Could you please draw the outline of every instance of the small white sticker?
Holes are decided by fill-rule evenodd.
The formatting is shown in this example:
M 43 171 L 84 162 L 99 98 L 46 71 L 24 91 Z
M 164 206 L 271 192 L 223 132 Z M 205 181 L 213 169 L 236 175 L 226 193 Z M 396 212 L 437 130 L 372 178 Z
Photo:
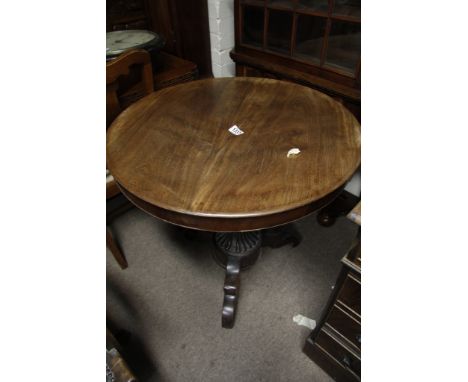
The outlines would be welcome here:
M 234 135 L 240 135 L 244 133 L 243 131 L 239 129 L 237 125 L 234 125 L 228 129 L 230 133 L 232 133 Z

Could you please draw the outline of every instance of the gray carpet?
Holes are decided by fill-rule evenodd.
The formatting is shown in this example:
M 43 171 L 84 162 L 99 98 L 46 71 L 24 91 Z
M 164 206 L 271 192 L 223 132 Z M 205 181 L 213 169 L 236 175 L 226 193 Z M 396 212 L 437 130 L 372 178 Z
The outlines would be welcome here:
M 310 330 L 293 322 L 293 315 L 300 314 L 318 320 L 340 269 L 340 260 L 345 253 L 357 231 L 356 226 L 342 217 L 333 227 L 325 228 L 318 225 L 313 215 L 295 223 L 304 238 L 297 248 L 262 249 L 262 254 L 254 267 L 243 272 L 241 276 L 241 294 L 235 326 L 231 330 L 221 328 L 221 308 L 223 293 L 224 272 L 212 259 L 212 245 L 210 240 L 188 240 L 178 228 L 155 219 L 136 209 L 132 209 L 114 221 L 112 227 L 128 260 L 129 268 L 121 271 L 111 254 L 107 252 L 107 323 L 115 330 L 124 329 L 132 334 L 126 337 L 124 331 L 119 334 L 126 343 L 130 364 L 143 381 L 186 382 L 234 381 L 243 382 L 278 381 L 331 381 L 331 378 L 302 353 L 302 347 Z

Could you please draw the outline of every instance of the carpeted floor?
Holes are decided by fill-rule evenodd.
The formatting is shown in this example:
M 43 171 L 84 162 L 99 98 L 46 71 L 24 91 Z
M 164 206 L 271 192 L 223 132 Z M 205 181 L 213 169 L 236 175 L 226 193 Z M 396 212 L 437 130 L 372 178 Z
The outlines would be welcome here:
M 296 226 L 303 236 L 303 242 L 295 249 L 289 246 L 278 249 L 264 248 L 255 266 L 241 273 L 241 295 L 234 329 L 221 328 L 221 308 L 223 293 L 224 270 L 212 260 L 212 245 L 209 237 L 205 240 L 188 240 L 178 228 L 155 219 L 136 209 L 132 209 L 113 222 L 112 227 L 128 260 L 129 268 L 121 271 L 111 254 L 107 252 L 107 311 L 108 325 L 113 329 L 124 329 L 132 334 L 125 337 L 125 331 L 119 334 L 126 345 L 131 366 L 142 381 L 189 382 L 234 381 L 238 382 L 283 381 L 331 381 L 331 378 L 302 353 L 302 346 L 311 329 L 296 325 L 292 318 L 298 313 L 318 321 L 340 269 L 340 262 L 357 231 L 356 226 L 344 218 L 338 220 L 333 227 L 325 228 L 318 225 L 314 214 L 298 222 Z

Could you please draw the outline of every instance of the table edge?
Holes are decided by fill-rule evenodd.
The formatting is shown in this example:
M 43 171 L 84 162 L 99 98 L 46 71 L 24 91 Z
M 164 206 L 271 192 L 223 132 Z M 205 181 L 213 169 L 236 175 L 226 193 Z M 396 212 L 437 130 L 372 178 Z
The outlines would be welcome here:
M 165 209 L 149 203 L 139 198 L 124 188 L 122 185 L 118 184 L 121 191 L 124 196 L 137 207 L 150 215 L 172 224 L 192 229 L 215 232 L 235 232 L 259 230 L 283 225 L 302 218 L 324 207 L 331 202 L 341 193 L 344 188 L 344 184 L 320 199 L 308 204 L 285 211 L 266 215 L 244 216 L 205 216 L 183 213 Z

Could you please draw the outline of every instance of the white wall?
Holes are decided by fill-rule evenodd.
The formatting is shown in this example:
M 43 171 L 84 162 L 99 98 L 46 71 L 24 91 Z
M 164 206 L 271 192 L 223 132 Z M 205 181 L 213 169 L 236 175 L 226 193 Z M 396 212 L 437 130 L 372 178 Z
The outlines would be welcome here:
M 234 0 L 208 0 L 209 25 L 211 48 L 212 70 L 214 77 L 231 77 L 235 76 L 235 63 L 230 59 L 229 53 L 235 45 L 234 40 Z

